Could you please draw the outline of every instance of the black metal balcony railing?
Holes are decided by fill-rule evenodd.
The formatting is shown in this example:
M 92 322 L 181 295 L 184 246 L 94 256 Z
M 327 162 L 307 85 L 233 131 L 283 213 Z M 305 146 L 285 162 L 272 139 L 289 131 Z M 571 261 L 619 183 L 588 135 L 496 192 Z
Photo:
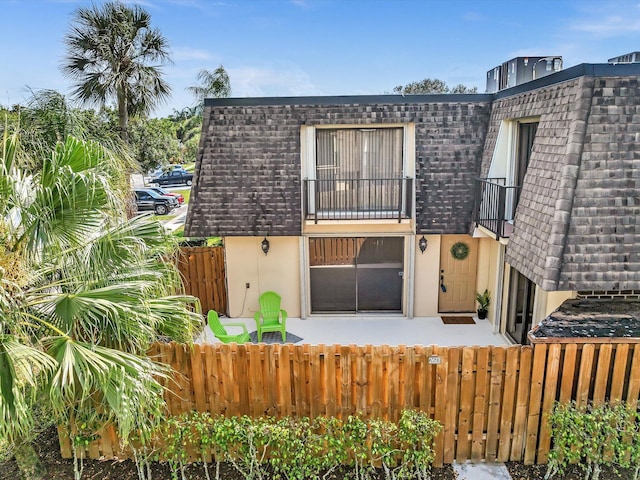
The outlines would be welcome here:
M 307 179 L 303 180 L 304 190 L 304 214 L 306 219 L 312 220 L 316 223 L 320 220 L 360 220 L 383 219 L 397 219 L 400 223 L 402 219 L 411 218 L 411 214 L 413 195 L 413 178 L 394 178 L 392 179 Z
M 475 178 L 475 202 L 474 211 L 476 224 L 483 227 L 491 231 L 495 235 L 497 240 L 501 238 L 508 238 L 511 234 L 513 227 L 513 221 L 517 204 L 519 199 L 520 186 L 505 186 L 506 178 Z

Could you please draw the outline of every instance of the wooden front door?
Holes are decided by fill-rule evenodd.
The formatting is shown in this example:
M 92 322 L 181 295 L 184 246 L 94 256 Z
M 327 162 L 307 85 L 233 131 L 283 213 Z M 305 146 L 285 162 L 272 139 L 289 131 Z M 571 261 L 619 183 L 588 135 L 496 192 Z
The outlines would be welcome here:
M 476 310 L 475 297 L 477 258 L 477 240 L 467 235 L 443 235 L 441 239 L 440 264 L 439 312 L 472 312 Z M 464 245 L 467 252 L 466 257 L 462 258 L 465 251 Z M 455 255 L 451 252 L 455 245 Z

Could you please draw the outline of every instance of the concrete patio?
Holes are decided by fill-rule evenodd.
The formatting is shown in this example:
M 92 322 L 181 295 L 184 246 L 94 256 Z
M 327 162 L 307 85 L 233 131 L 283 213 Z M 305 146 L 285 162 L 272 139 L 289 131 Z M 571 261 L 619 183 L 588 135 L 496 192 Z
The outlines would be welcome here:
M 412 319 L 389 315 L 385 316 L 366 317 L 354 316 L 334 317 L 315 316 L 307 319 L 289 318 L 286 323 L 288 332 L 302 338 L 299 343 L 319 344 L 394 345 L 428 345 L 451 346 L 474 345 L 507 345 L 511 343 L 502 335 L 493 331 L 493 326 L 488 320 L 479 320 L 474 316 L 475 324 L 444 324 L 441 317 L 417 317 Z M 257 329 L 252 318 L 233 318 L 221 317 L 222 323 L 241 322 L 245 324 L 249 333 Z M 218 341 L 207 326 L 204 331 L 204 337 L 199 341 L 214 343 Z M 229 333 L 235 332 L 239 328 L 229 327 Z

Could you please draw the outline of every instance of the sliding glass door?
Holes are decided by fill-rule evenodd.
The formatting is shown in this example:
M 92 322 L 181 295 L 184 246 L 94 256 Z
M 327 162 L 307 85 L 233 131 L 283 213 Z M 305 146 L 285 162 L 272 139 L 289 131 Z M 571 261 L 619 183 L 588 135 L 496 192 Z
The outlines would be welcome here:
M 402 308 L 404 239 L 400 237 L 342 237 L 338 238 L 309 238 L 310 268 L 311 313 L 392 312 L 400 312 Z

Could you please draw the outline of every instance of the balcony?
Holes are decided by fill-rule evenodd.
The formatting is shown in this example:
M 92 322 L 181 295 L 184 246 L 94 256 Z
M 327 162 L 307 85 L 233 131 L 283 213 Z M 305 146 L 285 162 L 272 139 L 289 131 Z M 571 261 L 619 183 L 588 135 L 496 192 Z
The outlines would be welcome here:
M 477 225 L 485 228 L 495 235 L 496 240 L 510 237 L 513 229 L 513 221 L 520 192 L 520 186 L 506 186 L 506 178 L 477 178 L 475 181 L 475 192 L 474 219 Z
M 411 218 L 412 205 L 414 193 L 413 188 L 413 178 L 392 178 L 390 179 L 304 179 L 303 184 L 304 214 L 306 220 L 312 220 L 316 223 L 320 220 L 397 220 L 399 224 L 404 219 Z

